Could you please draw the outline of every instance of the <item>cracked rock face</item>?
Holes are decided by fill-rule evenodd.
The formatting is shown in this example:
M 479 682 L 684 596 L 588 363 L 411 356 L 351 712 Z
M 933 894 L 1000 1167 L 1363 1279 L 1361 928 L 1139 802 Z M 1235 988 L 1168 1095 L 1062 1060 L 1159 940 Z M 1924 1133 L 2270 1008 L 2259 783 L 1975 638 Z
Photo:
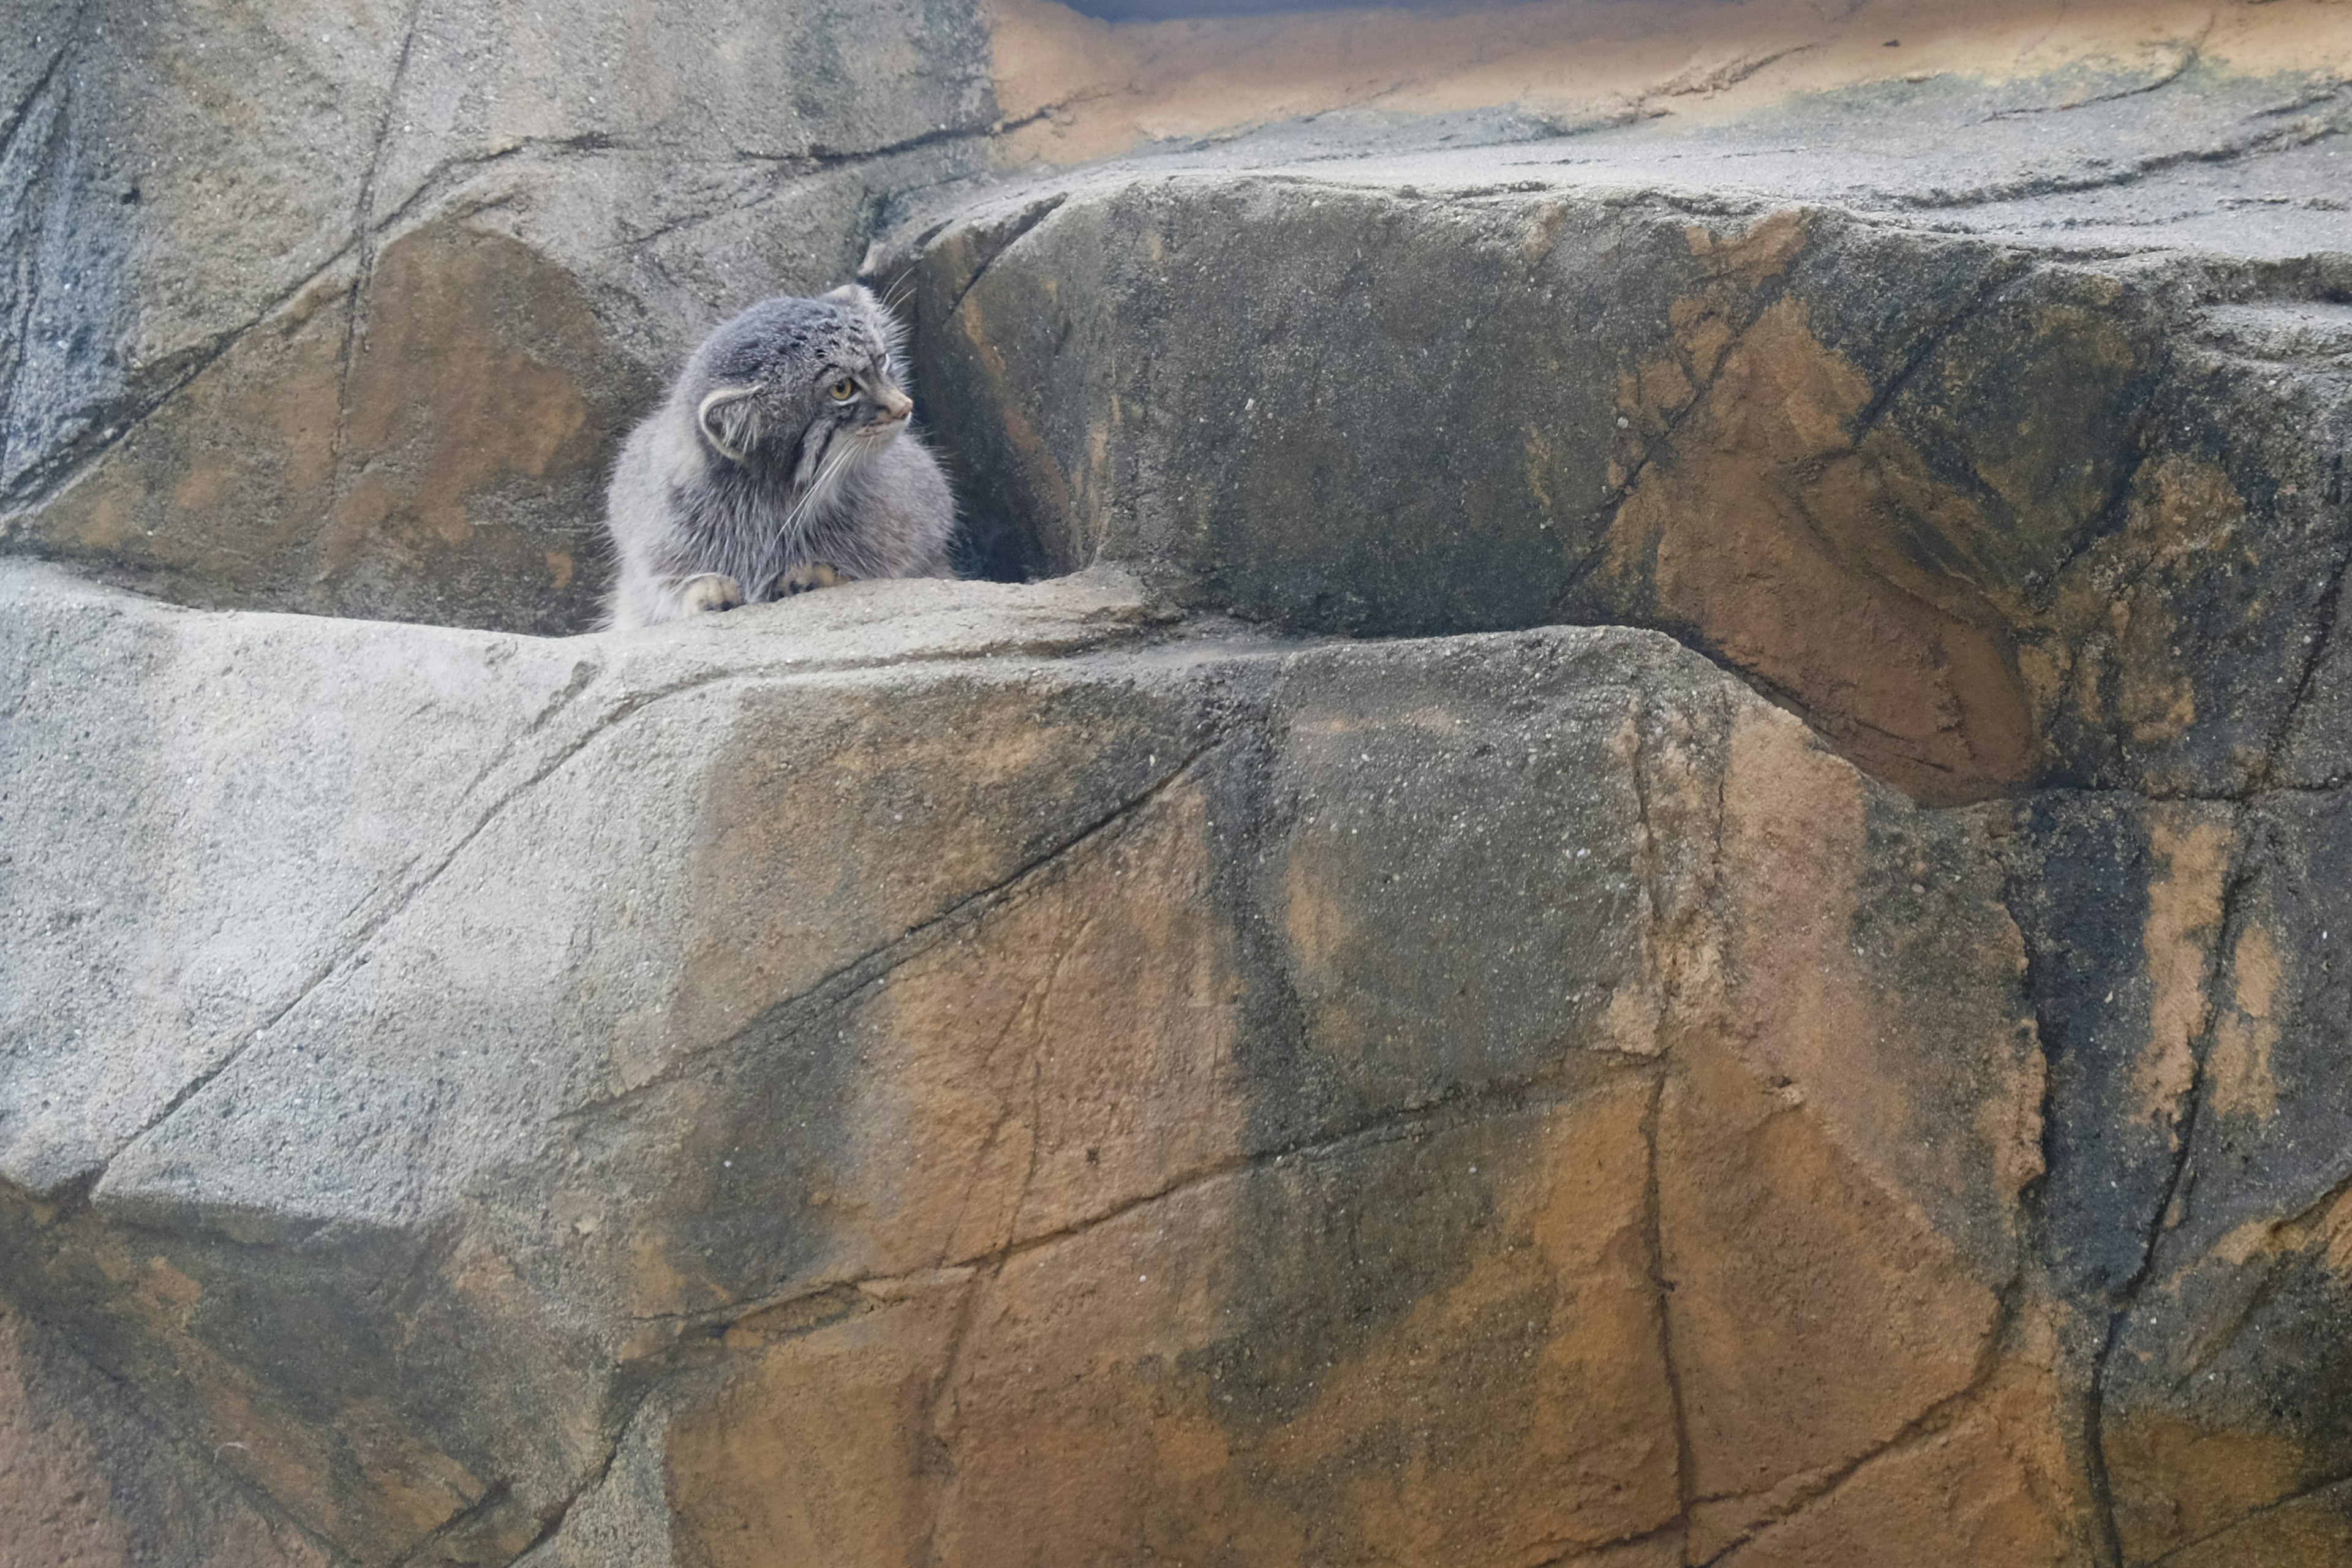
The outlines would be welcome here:
M 35 9 L 0 51 L 0 540 L 181 601 L 560 632 L 588 625 L 603 585 L 602 495 L 610 450 L 707 330 L 764 294 L 830 289 L 856 268 L 875 215 L 899 191 L 969 172 L 994 113 L 978 9 L 959 0 L 844 0 L 766 13 L 631 1 L 493 11 L 465 0 L 269 6 L 267 13 L 66 0 Z
M 360 1562 L 598 1562 L 613 1530 L 662 1537 L 675 1563 L 835 1559 L 1089 1562 L 1127 1552 L 1513 1561 L 1649 1536 L 1713 1552 L 1753 1541 L 1843 1478 L 1922 1456 L 1920 1423 L 1999 1419 L 2008 1447 L 1958 1465 L 2035 1551 L 2070 1539 L 2061 1412 L 2011 1389 L 2042 1073 L 1994 834 L 2000 811 L 1927 811 L 1867 778 L 1733 679 L 1654 633 L 1559 630 L 1361 646 L 1158 633 L 1111 578 L 1040 586 L 871 585 L 740 616 L 707 632 L 568 643 L 152 607 L 19 567 L 7 575 L 13 654 L 85 689 L 124 646 L 146 651 L 113 689 L 43 701 L 50 713 L 148 693 L 150 716 L 96 732 L 21 731 L 11 796 L 37 836 L 101 819 L 174 825 L 119 891 L 15 870 L 5 1290 L 81 1342 L 307 1535 Z M 170 892 L 241 852 L 251 898 L 317 900 L 298 948 L 241 951 Z M 174 998 L 196 983 L 257 999 L 200 1052 Z M 335 885 L 362 821 L 408 868 L 370 898 Z M 263 807 L 268 783 L 328 749 L 349 755 L 336 783 L 305 770 L 309 810 Z M 74 1117 L 76 1083 L 152 1075 L 106 1124 Z M 315 683 L 358 668 L 387 685 L 326 701 Z M 163 753 L 193 783 L 152 779 L 133 761 Z M 351 712 L 405 715 L 355 744 Z
M 920 371 L 963 467 L 977 532 L 1010 563 L 1045 571 L 1106 557 L 1132 561 L 1177 600 L 1303 629 L 1412 635 L 1561 622 L 1652 625 L 1703 648 L 1802 714 L 1857 763 L 1922 799 L 1949 804 L 2061 781 L 2173 795 L 2236 795 L 2278 773 L 2335 615 L 2347 504 L 2346 307 L 2262 296 L 2343 293 L 2342 252 L 2263 264 L 2181 248 L 2082 259 L 2041 236 L 1965 232 L 1820 205 L 1806 190 L 1728 193 L 1605 189 L 1538 156 L 1479 153 L 1225 171 L 1197 165 L 1068 177 L 960 219 L 890 265 L 919 321 Z M 2344 222 L 2311 221 L 2307 243 L 2340 247 Z
M 99 1568 L 715 1568 L 1198 1563 L 1799 1568 L 1838 1563 L 2336 1565 L 2352 1555 L 2352 1008 L 2336 953 L 2352 924 L 2352 644 L 2336 634 L 2352 532 L 2352 238 L 2342 195 L 2352 27 L 2341 5 L 1590 5 L 1570 0 L 1108 26 L 1045 0 L 484 10 L 466 0 L 226 14 L 59 0 L 0 39 L 0 1563 Z M 982 568 L 1034 581 L 862 584 L 644 635 L 593 635 L 598 495 L 611 447 L 702 330 L 761 294 L 829 287 L 859 267 L 900 305 Z

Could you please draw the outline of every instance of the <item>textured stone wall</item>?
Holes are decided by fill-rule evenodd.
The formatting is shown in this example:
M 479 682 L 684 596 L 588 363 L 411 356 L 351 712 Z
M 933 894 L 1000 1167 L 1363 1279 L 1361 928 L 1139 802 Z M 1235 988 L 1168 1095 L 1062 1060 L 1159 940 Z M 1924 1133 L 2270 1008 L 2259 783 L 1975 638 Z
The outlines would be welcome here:
M 2334 1564 L 2352 1557 L 2352 1000 L 2335 965 L 2352 917 L 2352 687 L 2336 626 L 2352 538 L 2352 9 L 2317 0 L 2219 5 L 1520 4 L 1111 24 L 1043 0 L 690 6 L 122 7 L 58 0 L 0 43 L 0 1568 L 727 1568 L 1037 1564 Z M 742 302 L 864 272 L 909 319 L 925 416 L 958 481 L 975 567 L 1014 581 L 861 584 L 643 635 L 592 634 L 602 465 L 686 345 Z
M 59 2 L 1 43 L 0 232 L 10 236 L 0 342 L 0 500 L 18 547 L 71 556 L 183 601 L 561 631 L 585 625 L 603 581 L 599 532 L 604 467 L 613 443 L 702 331 L 764 293 L 830 287 L 856 267 L 878 213 L 898 192 L 973 168 L 993 113 L 985 27 L 974 6 L 953 0 L 873 0 L 757 9 L 632 3 L 488 5 L 457 0 L 230 8 Z

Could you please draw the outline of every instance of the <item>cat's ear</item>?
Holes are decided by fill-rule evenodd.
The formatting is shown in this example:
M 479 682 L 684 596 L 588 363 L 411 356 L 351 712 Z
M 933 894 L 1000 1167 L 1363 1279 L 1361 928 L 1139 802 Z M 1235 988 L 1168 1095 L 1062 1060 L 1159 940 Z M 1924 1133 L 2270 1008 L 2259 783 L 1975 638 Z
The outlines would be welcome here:
M 720 386 L 704 396 L 698 409 L 698 423 L 704 438 L 723 456 L 738 463 L 748 463 L 751 447 L 759 440 L 760 429 L 756 395 L 763 389 L 764 383 Z
M 855 282 L 843 285 L 827 293 L 824 298 L 860 307 L 879 313 L 880 302 L 869 289 Z

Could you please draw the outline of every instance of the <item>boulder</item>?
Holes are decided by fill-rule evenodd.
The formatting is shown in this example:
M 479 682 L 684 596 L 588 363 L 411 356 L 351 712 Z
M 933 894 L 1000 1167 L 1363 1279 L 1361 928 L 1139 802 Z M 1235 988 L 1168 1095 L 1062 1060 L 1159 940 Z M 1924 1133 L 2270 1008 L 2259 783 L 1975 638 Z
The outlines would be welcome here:
M 1654 632 L 1564 629 L 1368 645 L 1169 627 L 1102 573 L 1037 586 L 871 584 L 683 628 L 572 640 L 155 606 L 21 566 L 5 574 L 12 659 L 44 680 L 12 721 L 10 798 L 29 839 L 75 849 L 11 865 L 5 1290 L 131 1384 L 299 1527 L 362 1563 L 599 1561 L 597 1541 L 667 1539 L 677 1563 L 766 1562 L 780 1539 L 826 1560 L 996 1562 L 1043 1541 L 1054 1563 L 1151 1550 L 1265 1561 L 1523 1559 L 1685 1530 L 1730 1544 L 1915 1440 L 1929 1417 L 2062 1431 L 2063 1408 L 2011 1386 L 2042 1076 L 1990 810 L 1927 811 L 1863 775 L 1734 679 Z M 2031 1512 L 2042 1541 L 2075 1529 L 2063 1479 L 2010 1459 L 1970 1479 Z M 76 1085 L 121 1082 L 102 1120 Z
M 832 288 L 856 266 L 874 211 L 898 190 L 970 171 L 992 118 L 983 24 L 970 4 L 795 5 L 780 20 L 718 6 L 597 5 L 497 14 L 461 0 L 425 0 L 406 8 L 301 5 L 223 17 L 212 6 L 60 6 L 0 48 L 0 227 L 14 262 L 0 282 L 0 541 L 179 601 L 561 633 L 593 622 L 604 581 L 601 500 L 610 452 L 705 331 L 756 298 Z
M 2199 174 L 2121 174 L 2086 188 L 2062 232 L 2035 219 L 2032 197 L 2066 176 L 2027 165 L 2013 117 L 1971 125 L 1904 88 L 1808 129 L 1836 145 L 1948 117 L 1953 146 L 1856 193 L 1741 137 L 1595 145 L 1590 153 L 1465 152 L 1277 163 L 1208 158 L 1055 176 L 911 233 L 875 270 L 907 297 L 918 325 L 919 376 L 940 408 L 983 550 L 1008 573 L 1127 561 L 1175 602 L 1301 629 L 1412 636 L 1568 623 L 1650 625 L 1703 649 L 1805 718 L 1856 763 L 1922 800 L 1948 804 L 2060 784 L 2202 795 L 2243 793 L 2280 768 L 2332 622 L 2347 530 L 2345 270 L 2329 163 L 2300 146 L 2245 153 L 2303 212 L 2242 248 L 2219 248 L 2194 220 L 2231 198 Z M 2224 142 L 2270 114 L 2282 83 L 2215 82 L 2194 112 Z M 2020 191 L 1958 196 L 1934 183 L 1956 158 L 2019 159 Z M 2130 226 L 2128 251 L 2088 254 L 2074 226 Z M 2332 97 L 2305 117 L 2314 138 L 2341 128 Z

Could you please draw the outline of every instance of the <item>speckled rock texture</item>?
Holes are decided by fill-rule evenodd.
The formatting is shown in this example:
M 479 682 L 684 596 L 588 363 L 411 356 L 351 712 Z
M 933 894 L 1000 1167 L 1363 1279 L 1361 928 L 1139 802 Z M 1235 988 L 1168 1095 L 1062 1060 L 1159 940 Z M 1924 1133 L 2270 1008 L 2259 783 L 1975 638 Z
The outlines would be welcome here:
M 15 726 L 10 804 L 21 834 L 49 844 L 107 822 L 151 848 L 102 868 L 57 857 L 11 868 L 5 1289 L 80 1342 L 308 1532 L 362 1563 L 550 1561 L 614 1562 L 573 1499 L 663 1495 L 676 1562 L 863 1561 L 1102 1561 L 1138 1548 L 1278 1561 L 1525 1556 L 1693 1529 L 1731 1543 L 1929 1417 L 1965 1418 L 2008 1374 L 2043 1080 L 1993 809 L 1924 810 L 1823 749 L 1799 721 L 1656 633 L 1567 628 L 1391 643 L 1289 643 L 1166 626 L 1099 574 L 1043 585 L 868 584 L 673 635 L 572 640 L 160 607 L 21 567 L 7 574 L 10 682 L 39 713 L 112 710 L 107 730 Z M 2065 1529 L 2063 1436 L 2051 1407 L 1968 1477 L 2045 1546 Z M 630 1433 L 657 1421 L 656 1479 L 612 1479 Z
M 606 0 L 532 7 L 457 0 L 303 1 L 257 7 L 42 0 L 0 40 L 0 507 L 16 546 L 64 556 L 182 601 L 560 632 L 587 624 L 603 583 L 601 497 L 611 448 L 701 334 L 751 299 L 832 288 L 854 268 L 891 194 L 973 170 L 993 110 L 985 27 L 971 0 L 829 0 L 769 8 Z
M 880 5 L 137 8 L 51 0 L 0 47 L 0 1568 L 1069 1568 L 1160 1562 L 1255 1568 L 2322 1567 L 2352 1550 L 2352 647 L 2336 631 L 2352 532 L 2352 6 L 1528 2 L 1199 16 L 1180 0 L 895 0 Z M 858 584 L 643 634 L 595 634 L 597 492 L 612 447 L 702 329 L 753 299 L 857 273 L 898 302 L 982 581 Z

